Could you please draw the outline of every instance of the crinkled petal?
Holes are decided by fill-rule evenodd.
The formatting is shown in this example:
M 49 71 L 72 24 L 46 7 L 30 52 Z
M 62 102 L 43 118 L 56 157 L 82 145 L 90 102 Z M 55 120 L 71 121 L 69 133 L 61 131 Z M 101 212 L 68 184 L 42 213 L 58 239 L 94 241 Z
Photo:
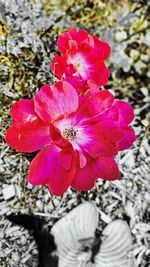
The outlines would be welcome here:
M 114 158 L 110 157 L 100 157 L 96 163 L 96 168 L 97 176 L 98 178 L 102 178 L 102 179 L 111 181 L 114 180 L 118 179 L 120 176 L 120 174 L 117 163 L 115 162 Z
M 86 191 L 92 189 L 94 186 L 97 177 L 96 177 L 94 165 L 94 161 L 89 159 L 88 158 L 88 162 L 84 168 L 82 168 L 78 167 L 77 171 L 73 180 L 71 184 L 72 187 L 76 190 Z
M 22 127 L 22 125 L 26 124 L 30 122 L 30 123 L 37 120 L 37 116 L 38 117 L 34 110 L 34 104 L 33 100 L 23 99 L 18 101 L 11 107 L 10 113 L 12 118 L 13 124 L 14 122 L 17 127 Z
M 79 152 L 79 164 L 80 168 L 86 167 L 84 166 L 87 164 L 87 160 L 85 155 L 80 151 Z
M 87 32 L 83 30 L 79 30 L 79 31 L 76 29 L 72 28 L 70 29 L 66 32 L 62 33 L 58 38 L 57 43 L 59 49 L 61 53 L 67 53 L 68 50 L 73 48 L 71 47 L 74 45 L 73 42 L 74 41 L 77 45 L 82 43 L 86 42 L 88 37 L 88 33 Z
M 50 135 L 50 128 L 46 125 L 44 123 L 38 116 L 35 112 L 34 109 L 34 101 L 30 100 L 23 99 L 16 102 L 12 107 L 10 111 L 12 119 L 14 124 L 10 127 L 8 129 L 6 133 L 5 139 L 8 144 L 12 147 L 18 151 L 23 152 L 33 152 L 38 150 L 45 145 L 50 143 L 51 142 Z
M 76 171 L 76 155 L 74 151 L 63 151 L 53 144 L 54 145 L 48 146 L 38 153 L 38 154 L 33 160 L 31 163 L 28 178 L 29 183 L 33 185 L 48 185 L 52 194 L 57 195 L 61 195 L 67 190 L 71 183 Z
M 112 143 L 117 145 L 119 141 L 121 141 L 124 135 L 124 133 L 122 131 L 122 126 L 121 128 L 119 124 L 118 126 L 118 122 L 107 119 L 107 116 L 106 119 L 100 120 L 99 124 L 101 128 L 102 130 L 103 128 L 103 132 L 106 140 L 108 140 Z
M 67 63 L 66 58 L 67 57 L 63 56 L 56 55 L 52 61 L 51 65 L 52 69 L 53 70 L 56 77 L 60 79 L 63 77 L 66 71 L 66 67 Z
M 120 173 L 117 165 L 114 159 L 113 158 L 105 157 L 100 157 L 94 160 L 89 158 L 88 157 L 88 162 L 86 166 L 83 168 L 78 168 L 75 176 L 71 184 L 71 185 L 74 189 L 79 190 L 86 191 L 92 189 L 96 180 L 96 179 L 100 178 L 105 180 L 109 180 L 109 181 L 117 179 L 120 177 Z
M 103 61 L 100 61 L 96 63 L 94 62 L 93 58 L 91 58 L 88 69 L 87 70 L 87 78 L 85 79 L 90 80 L 91 80 L 95 82 L 97 85 L 102 86 L 106 85 L 108 81 L 108 79 L 110 75 L 110 73 Z M 88 59 L 89 61 L 89 58 Z
M 97 94 L 100 90 L 99 86 L 97 86 L 97 84 L 91 80 L 88 80 L 87 82 L 81 78 L 75 77 L 69 77 L 64 80 L 66 81 L 72 85 L 76 90 L 80 96 L 84 96 L 88 94 L 93 95 Z
M 129 127 L 123 128 L 123 126 L 121 130 L 122 130 L 123 137 L 119 143 L 118 144 L 118 149 L 119 151 L 124 150 L 130 148 L 133 144 L 133 143 L 135 140 L 136 139 L 135 132 L 131 127 Z
M 89 91 L 89 94 L 94 95 L 98 93 L 99 93 L 100 89 L 98 85 L 92 80 L 88 80 L 87 82 L 87 86 Z
M 44 85 L 41 89 L 35 96 L 34 100 L 35 108 L 36 113 L 38 114 L 40 118 L 48 124 L 60 119 L 76 111 L 78 107 L 78 95 L 75 89 L 68 83 L 64 81 L 65 82 L 58 82 L 52 86 Z
M 79 95 L 82 94 L 83 94 L 89 90 L 87 83 L 81 78 L 75 77 L 68 77 L 64 80 L 67 82 L 71 84 L 76 90 Z
M 60 130 L 58 128 L 51 124 L 50 127 L 50 129 L 51 137 L 56 146 L 57 146 L 62 149 L 68 149 L 70 148 L 71 150 L 72 146 L 71 144 L 66 138 L 65 140 L 61 134 Z
M 29 122 L 27 123 L 18 128 L 16 125 L 9 127 L 6 133 L 5 139 L 6 141 L 10 146 L 18 151 L 23 152 L 33 152 L 38 150 L 42 148 L 44 145 L 49 144 L 50 144 L 51 140 L 50 135 L 50 128 L 45 125 L 41 120 L 35 120 L 37 121 Z
M 131 123 L 133 121 L 134 117 L 134 112 L 132 107 L 129 103 L 122 101 L 118 101 L 118 100 L 114 102 L 114 106 L 117 107 L 118 111 L 118 121 L 120 124 L 124 124 L 127 125 Z
M 97 50 L 97 54 L 101 57 L 100 58 L 104 60 L 108 58 L 110 54 L 111 50 L 111 49 L 110 45 L 106 42 L 102 40 L 100 40 L 95 34 L 93 37 L 94 40 L 94 44 L 98 51 Z
M 92 95 L 84 96 L 80 96 L 80 102 L 82 105 L 80 104 L 80 107 L 77 113 L 76 114 L 76 120 L 77 122 L 87 120 L 87 118 L 92 118 L 102 113 L 107 111 L 112 105 L 114 101 L 114 96 L 107 90 L 102 90 L 97 93 Z M 105 114 L 104 117 L 105 119 Z
M 82 149 L 83 150 L 88 153 L 91 157 L 96 158 L 98 155 L 108 157 L 117 155 L 118 151 L 118 149 L 116 143 L 106 138 L 104 132 L 105 130 L 98 124 L 92 124 L 92 120 L 90 125 L 90 123 L 84 124 L 83 128 L 84 136 L 83 134 L 83 139 L 85 139 L 85 142 L 79 140 L 79 145 Z

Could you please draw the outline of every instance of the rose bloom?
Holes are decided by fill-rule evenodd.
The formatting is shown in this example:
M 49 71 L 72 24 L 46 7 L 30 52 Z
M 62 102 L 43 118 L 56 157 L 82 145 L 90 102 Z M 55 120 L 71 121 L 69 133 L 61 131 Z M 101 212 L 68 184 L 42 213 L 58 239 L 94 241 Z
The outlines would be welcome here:
M 57 44 L 61 54 L 60 56 L 58 55 L 55 56 L 52 62 L 52 68 L 56 76 L 60 79 L 68 79 L 69 77 L 69 82 L 73 85 L 77 83 L 82 85 L 77 88 L 80 88 L 82 94 L 83 88 L 86 92 L 89 80 L 93 82 L 98 86 L 106 85 L 110 74 L 107 68 L 104 63 L 110 54 L 111 47 L 104 41 L 100 40 L 96 35 L 90 35 L 84 30 L 77 30 L 72 28 L 68 31 L 61 34 L 58 38 Z M 75 78 L 75 83 L 73 82 Z M 84 89 L 83 84 L 85 87 Z
M 31 162 L 28 177 L 28 181 L 33 185 L 48 185 L 51 192 L 55 195 L 60 195 L 64 193 L 70 185 L 75 189 L 85 191 L 92 188 L 97 178 L 101 178 L 107 180 L 114 180 L 119 178 L 119 170 L 114 158 L 120 150 L 126 149 L 130 147 L 135 139 L 135 134 L 133 129 L 129 125 L 134 116 L 132 107 L 127 102 L 115 100 L 113 95 L 108 91 L 104 90 L 100 91 L 94 95 L 79 96 L 74 88 L 68 83 L 64 81 L 50 86 L 45 84 L 35 96 L 33 100 L 20 100 L 13 105 L 10 112 L 12 117 L 13 125 L 7 131 L 5 139 L 8 144 L 18 151 L 25 152 L 31 152 L 41 150 Z

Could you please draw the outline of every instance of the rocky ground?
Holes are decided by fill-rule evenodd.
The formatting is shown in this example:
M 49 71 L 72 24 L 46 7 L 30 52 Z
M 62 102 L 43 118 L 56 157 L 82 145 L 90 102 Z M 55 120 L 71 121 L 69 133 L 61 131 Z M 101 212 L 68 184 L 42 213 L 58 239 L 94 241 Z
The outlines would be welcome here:
M 149 120 L 149 113 L 150 65 L 150 1 L 137 1 L 121 0 L 117 1 L 85 0 L 68 1 L 38 0 L 0 0 L 0 97 L 1 101 L 0 105 L 1 131 L 0 136 L 1 140 L 0 149 L 0 267 L 22 267 L 37 266 L 37 249 L 34 241 L 27 231 L 20 227 L 12 225 L 6 218 L 7 214 L 20 212 L 25 213 L 32 213 L 44 217 L 50 226 L 75 206 L 88 199 L 95 202 L 99 211 L 101 229 L 111 221 L 117 218 L 124 218 L 125 215 L 130 217 L 130 226 L 133 237 L 133 250 L 137 267 L 150 267 L 150 261 L 150 207 L 150 175 L 149 171 L 150 159 L 150 149 L 148 140 Z M 34 156 L 18 153 L 6 145 L 4 138 L 5 131 L 10 124 L 9 110 L 13 102 L 21 98 L 32 98 L 33 94 L 45 83 L 52 83 L 56 80 L 50 69 L 50 62 L 57 50 L 56 43 L 57 35 L 71 27 L 83 28 L 109 42 L 112 47 L 112 54 L 108 61 L 108 65 L 111 72 L 110 80 L 106 88 L 112 91 L 120 99 L 128 101 L 133 105 L 136 117 L 133 126 L 136 132 L 137 138 L 133 148 L 120 154 L 117 160 L 121 171 L 121 179 L 114 182 L 97 181 L 95 188 L 87 193 L 77 192 L 70 189 L 61 197 L 52 197 L 46 187 L 32 187 L 27 184 L 26 177 L 30 160 Z

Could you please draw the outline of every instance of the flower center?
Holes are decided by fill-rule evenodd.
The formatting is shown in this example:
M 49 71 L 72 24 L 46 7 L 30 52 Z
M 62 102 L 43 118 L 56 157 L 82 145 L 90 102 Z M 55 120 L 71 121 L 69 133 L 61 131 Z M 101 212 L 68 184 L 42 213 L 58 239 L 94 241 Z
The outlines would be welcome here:
M 76 73 L 74 73 L 74 76 L 79 74 L 83 79 L 87 77 L 86 76 L 87 64 L 82 54 L 83 53 L 76 53 L 75 55 L 71 56 L 69 56 L 67 62 L 69 64 L 73 64 L 71 65 L 75 66 L 76 70 Z
M 70 141 L 72 141 L 76 139 L 78 130 L 76 130 L 72 127 L 67 127 L 69 128 L 65 128 L 62 132 L 63 137 L 69 140 Z
M 78 72 L 80 73 L 81 71 L 81 74 L 84 70 L 85 66 L 82 60 L 78 58 L 77 58 L 74 63 L 76 67 Z
M 82 63 L 80 59 L 79 59 L 75 61 L 75 64 L 77 68 L 82 67 L 83 64 Z

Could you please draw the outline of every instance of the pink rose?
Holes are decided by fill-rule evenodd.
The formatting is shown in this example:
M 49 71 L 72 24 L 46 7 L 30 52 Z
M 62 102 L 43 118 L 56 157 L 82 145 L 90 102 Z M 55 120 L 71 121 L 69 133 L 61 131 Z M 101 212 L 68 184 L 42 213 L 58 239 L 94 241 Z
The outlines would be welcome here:
M 64 79 L 69 78 L 71 82 L 75 77 L 77 81 L 78 79 L 78 83 L 81 82 L 81 93 L 83 90 L 83 82 L 85 86 L 87 82 L 90 81 L 94 82 L 97 86 L 106 85 L 110 74 L 107 68 L 103 62 L 109 57 L 111 49 L 108 43 L 99 39 L 96 35 L 91 36 L 84 30 L 69 29 L 71 30 L 65 32 L 58 37 L 57 45 L 62 55 L 56 55 L 52 62 L 52 68 L 56 77 L 60 79 Z
M 71 186 L 77 190 L 88 190 L 92 188 L 97 178 L 112 180 L 119 178 L 119 170 L 114 158 L 119 151 L 131 147 L 135 139 L 135 135 L 134 131 L 129 125 L 134 118 L 133 109 L 129 104 L 123 101 L 115 100 L 113 95 L 108 91 L 102 90 L 92 95 L 79 96 L 77 92 L 72 85 L 65 81 L 61 81 L 51 86 L 45 84 L 35 96 L 33 100 L 20 100 L 13 105 L 10 112 L 12 117 L 13 125 L 7 131 L 5 139 L 8 144 L 18 151 L 25 152 L 31 152 L 41 150 L 31 162 L 28 177 L 28 181 L 33 185 L 48 185 L 51 192 L 55 195 L 61 195 Z M 75 35 L 74 39 L 81 43 L 81 39 L 86 40 L 91 38 L 83 31 L 83 38 L 81 38 L 76 30 L 71 30 L 70 32 Z M 61 37 L 64 44 L 60 46 L 61 52 L 64 52 L 63 46 L 69 49 L 68 38 L 69 33 L 66 33 L 66 38 Z M 101 57 L 105 58 L 108 54 L 104 50 Z

